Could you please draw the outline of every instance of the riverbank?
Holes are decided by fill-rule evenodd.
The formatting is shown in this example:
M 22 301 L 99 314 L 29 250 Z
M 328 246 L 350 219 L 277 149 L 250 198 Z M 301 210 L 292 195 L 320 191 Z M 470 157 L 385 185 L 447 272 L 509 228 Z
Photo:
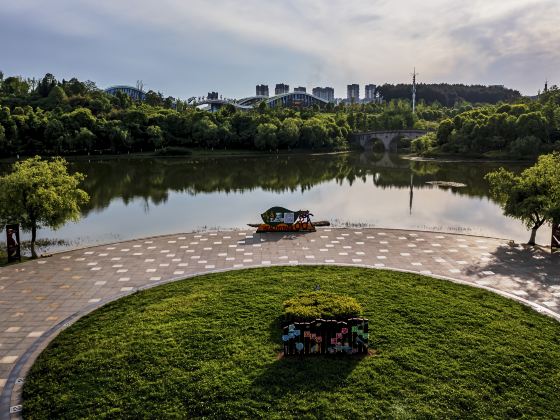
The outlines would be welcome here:
M 498 162 L 517 163 L 515 162 L 527 163 L 536 162 L 539 156 L 559 151 L 558 148 L 551 147 L 541 151 L 537 154 L 527 154 L 522 156 L 511 153 L 507 151 L 502 151 L 496 150 L 478 154 L 479 153 L 454 153 L 444 152 L 436 148 L 421 154 L 412 154 L 410 155 L 419 158 L 415 160 L 435 160 L 439 162 Z
M 480 157 L 478 158 L 474 157 L 462 158 L 456 155 L 439 155 L 435 157 L 412 154 L 405 155 L 401 155 L 400 157 L 407 160 L 419 162 L 451 163 L 494 163 L 517 164 L 521 164 L 526 165 L 533 162 L 536 162 L 536 158 L 529 160 L 513 159 L 486 157 Z
M 114 154 L 110 153 L 106 154 L 94 153 L 87 155 L 67 155 L 61 156 L 70 161 L 106 160 L 115 159 L 124 159 L 167 158 L 188 158 L 211 157 L 252 157 L 291 156 L 302 156 L 341 155 L 351 153 L 356 151 L 350 149 L 344 150 L 328 150 L 298 149 L 270 151 L 262 151 L 246 149 L 216 149 L 212 150 L 206 149 L 192 149 L 186 148 L 181 152 L 168 154 L 155 152 L 139 152 L 123 154 Z M 18 160 L 22 160 L 31 157 L 29 156 L 19 155 L 19 159 L 15 156 L 0 159 L 0 164 L 9 164 Z M 43 157 L 49 157 L 48 155 Z

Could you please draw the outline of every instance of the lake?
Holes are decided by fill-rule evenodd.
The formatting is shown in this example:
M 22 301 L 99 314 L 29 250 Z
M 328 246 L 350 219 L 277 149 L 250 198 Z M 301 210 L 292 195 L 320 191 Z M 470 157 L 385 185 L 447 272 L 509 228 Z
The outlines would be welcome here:
M 395 155 L 367 153 L 342 154 L 188 158 L 111 158 L 103 160 L 77 160 L 70 163 L 70 170 L 86 174 L 84 189 L 91 195 L 91 201 L 83 210 L 83 218 L 77 223 L 69 223 L 57 231 L 41 229 L 37 237 L 64 240 L 64 245 L 50 246 L 50 251 L 162 234 L 208 229 L 245 228 L 247 223 L 258 223 L 262 212 L 273 206 L 281 206 L 292 210 L 307 209 L 314 213 L 314 220 L 328 220 L 335 226 L 377 227 L 427 230 L 500 237 L 526 243 L 530 233 L 519 221 L 504 217 L 501 210 L 488 196 L 488 186 L 483 178 L 485 174 L 503 165 L 516 172 L 523 169 L 522 165 L 481 162 L 472 163 L 411 161 Z M 428 181 L 449 181 L 466 184 L 464 188 L 443 188 L 431 185 Z M 538 243 L 549 243 L 550 229 L 544 227 L 539 230 Z

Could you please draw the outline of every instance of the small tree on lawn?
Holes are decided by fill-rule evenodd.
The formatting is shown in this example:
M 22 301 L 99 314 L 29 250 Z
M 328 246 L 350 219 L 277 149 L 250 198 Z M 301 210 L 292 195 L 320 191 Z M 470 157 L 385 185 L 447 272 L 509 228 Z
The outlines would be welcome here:
M 3 225 L 7 223 L 20 223 L 23 231 L 31 231 L 31 252 L 33 258 L 37 258 L 35 247 L 37 229 L 42 227 L 59 228 L 66 222 L 70 220 L 78 221 L 80 214 L 80 206 L 88 202 L 89 197 L 86 192 L 78 188 L 79 183 L 85 178 L 81 173 L 67 174 L 67 162 L 62 158 L 56 158 L 50 161 L 43 160 L 38 156 L 13 164 L 13 171 L 9 174 L 0 178 L 0 221 Z
M 501 206 L 505 215 L 519 219 L 531 230 L 531 236 L 528 245 L 534 245 L 537 231 L 544 223 L 559 219 L 560 213 L 560 154 L 556 153 L 540 156 L 537 163 L 533 166 L 524 170 L 519 176 L 503 168 L 490 173 L 485 176 L 490 184 L 490 194 Z

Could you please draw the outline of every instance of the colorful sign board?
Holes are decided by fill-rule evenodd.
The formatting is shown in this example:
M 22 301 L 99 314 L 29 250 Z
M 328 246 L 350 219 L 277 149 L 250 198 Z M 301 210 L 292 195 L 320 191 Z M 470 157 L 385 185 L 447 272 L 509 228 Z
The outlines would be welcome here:
M 311 213 L 305 210 L 294 211 L 281 207 L 273 207 L 261 214 L 261 217 L 264 223 L 263 223 L 258 226 L 257 232 L 312 232 L 316 230 L 310 219 Z
M 6 239 L 7 249 L 8 263 L 17 261 L 21 261 L 21 256 L 19 228 L 19 224 L 10 224 L 5 226 L 7 235 Z
M 361 318 L 352 318 L 344 321 L 317 319 L 311 322 L 294 322 L 284 326 L 282 332 L 282 338 L 284 355 L 302 355 L 325 354 L 334 354 L 338 353 L 347 354 L 367 354 L 369 347 L 369 333 L 368 320 Z

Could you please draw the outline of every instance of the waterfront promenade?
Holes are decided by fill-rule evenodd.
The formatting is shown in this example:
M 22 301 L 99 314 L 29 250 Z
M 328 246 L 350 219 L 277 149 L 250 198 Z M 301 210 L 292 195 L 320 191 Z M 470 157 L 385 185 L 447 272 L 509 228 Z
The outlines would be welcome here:
M 560 320 L 560 256 L 511 243 L 507 240 L 445 233 L 367 228 L 320 229 L 311 234 L 255 234 L 253 230 L 207 232 L 167 235 L 75 250 L 20 264 L 0 268 L 0 419 L 10 418 L 10 409 L 17 414 L 21 403 L 21 389 L 27 371 L 39 353 L 57 333 L 88 312 L 110 301 L 141 289 L 203 273 L 275 265 L 316 264 L 351 265 L 410 271 L 485 288 L 518 300 Z

